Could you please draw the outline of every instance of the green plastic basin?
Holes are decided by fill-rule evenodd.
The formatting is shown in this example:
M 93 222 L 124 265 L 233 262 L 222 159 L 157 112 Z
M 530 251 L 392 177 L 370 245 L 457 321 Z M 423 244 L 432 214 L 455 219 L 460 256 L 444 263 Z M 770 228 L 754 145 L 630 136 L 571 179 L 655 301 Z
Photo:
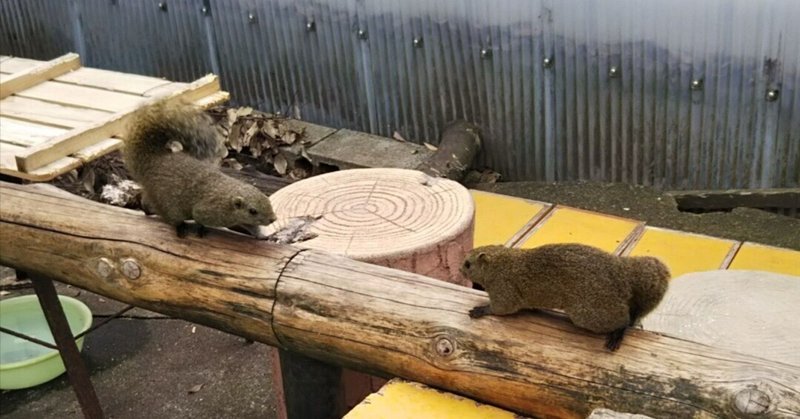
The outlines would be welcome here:
M 20 338 L 0 332 L 0 389 L 6 390 L 32 387 L 54 379 L 66 371 L 58 351 L 44 347 Z M 28 295 L 0 301 L 0 326 L 50 343 L 54 341 L 36 295 Z M 81 333 L 89 329 L 92 323 L 92 313 L 85 304 L 71 297 L 58 296 L 62 305 L 73 335 Z M 83 346 L 83 338 L 76 340 L 79 350 Z

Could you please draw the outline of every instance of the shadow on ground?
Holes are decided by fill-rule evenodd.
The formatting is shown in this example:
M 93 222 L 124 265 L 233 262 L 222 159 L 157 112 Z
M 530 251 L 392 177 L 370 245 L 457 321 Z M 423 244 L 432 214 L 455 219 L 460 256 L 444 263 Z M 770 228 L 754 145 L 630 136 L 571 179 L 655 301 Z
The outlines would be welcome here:
M 82 354 L 91 371 L 91 377 L 106 417 L 120 419 L 159 418 L 275 418 L 275 398 L 271 386 L 271 365 L 267 345 L 247 344 L 243 338 L 136 308 L 132 315 L 137 317 L 116 319 L 87 336 Z M 2 392 L 0 396 L 0 416 L 10 419 L 49 418 L 82 418 L 82 413 L 65 374 L 51 382 L 29 389 Z M 75 296 L 89 305 L 96 316 L 106 315 L 123 305 L 64 285 L 58 285 L 58 294 Z M 30 290 L 21 290 L 8 297 L 30 293 Z M 102 317 L 95 317 L 96 324 Z

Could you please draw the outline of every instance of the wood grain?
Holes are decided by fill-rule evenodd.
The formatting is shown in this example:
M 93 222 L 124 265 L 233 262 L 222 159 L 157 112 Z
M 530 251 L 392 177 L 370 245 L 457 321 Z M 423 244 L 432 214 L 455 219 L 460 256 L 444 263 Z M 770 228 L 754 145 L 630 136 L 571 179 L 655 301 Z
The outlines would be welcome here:
M 28 122 L 7 117 L 0 116 L 0 139 L 4 142 L 10 143 L 25 147 L 42 143 L 47 141 L 51 138 L 62 134 L 68 131 L 62 128 Z
M 317 237 L 297 245 L 344 255 L 351 258 L 414 272 L 453 282 L 468 284 L 458 271 L 464 256 L 472 247 L 474 204 L 468 190 L 456 182 L 447 179 L 435 178 L 415 170 L 381 168 L 377 169 L 353 169 L 334 172 L 302 180 L 277 191 L 270 199 L 279 218 L 272 228 L 277 229 L 294 217 L 307 216 L 321 217 L 310 229 Z
M 795 321 L 800 317 L 800 277 L 758 271 L 713 270 L 686 274 L 671 280 L 669 289 L 660 305 L 641 322 L 645 329 L 744 353 L 793 365 L 800 365 L 800 322 Z
M 661 417 L 752 417 L 762 406 L 766 417 L 797 417 L 800 413 L 800 367 L 634 329 L 617 353 L 602 350 L 604 337 L 581 331 L 561 317 L 539 313 L 471 320 L 466 313 L 474 306 L 487 303 L 486 293 L 412 274 L 317 251 L 274 245 L 215 230 L 206 238 L 178 239 L 168 225 L 135 212 L 89 201 L 47 188 L 0 183 L 0 235 L 6 241 L 0 254 L 0 264 L 43 275 L 131 304 L 210 326 L 319 359 L 370 372 L 402 377 L 462 394 L 527 415 L 573 418 L 584 417 L 597 407 Z M 133 279 L 123 274 L 120 265 L 135 262 L 141 274 Z
M 54 78 L 81 66 L 80 57 L 74 53 L 69 53 L 55 59 L 41 63 L 33 67 L 14 73 L 0 83 L 0 99 L 4 98 L 38 84 L 44 81 Z
M 179 100 L 194 101 L 219 91 L 219 81 L 215 75 L 208 75 L 188 85 L 179 91 L 175 91 L 166 96 L 155 97 L 144 100 L 140 98 L 124 110 L 113 115 L 109 119 L 75 129 L 53 138 L 48 141 L 29 148 L 16 158 L 19 170 L 29 172 L 53 161 L 62 156 L 71 154 L 93 144 L 111 137 L 125 134 L 128 123 L 137 109 L 163 100 Z
M 109 118 L 114 113 L 104 111 L 82 108 L 77 108 L 36 99 L 27 98 L 16 96 L 12 96 L 4 99 L 0 102 L 0 115 L 10 116 L 16 119 L 66 128 L 72 128 L 101 121 Z
M 157 87 L 174 83 L 169 80 L 135 74 L 125 73 L 94 68 L 82 68 L 56 78 L 55 80 L 59 82 L 91 87 L 110 91 L 143 95 L 147 92 Z

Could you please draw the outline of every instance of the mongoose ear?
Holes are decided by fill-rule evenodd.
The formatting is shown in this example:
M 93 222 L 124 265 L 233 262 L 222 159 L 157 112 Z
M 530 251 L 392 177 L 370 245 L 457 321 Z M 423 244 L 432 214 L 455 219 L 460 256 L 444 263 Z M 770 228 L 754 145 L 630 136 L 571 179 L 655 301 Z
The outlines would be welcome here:
M 171 152 L 175 153 L 183 151 L 183 144 L 178 141 L 171 141 L 167 143 L 167 147 Z
M 240 209 L 244 206 L 244 198 L 240 196 L 235 196 L 233 199 L 233 204 L 235 208 Z
M 488 258 L 487 254 L 484 252 L 480 252 L 477 256 L 477 261 L 481 262 L 485 262 Z

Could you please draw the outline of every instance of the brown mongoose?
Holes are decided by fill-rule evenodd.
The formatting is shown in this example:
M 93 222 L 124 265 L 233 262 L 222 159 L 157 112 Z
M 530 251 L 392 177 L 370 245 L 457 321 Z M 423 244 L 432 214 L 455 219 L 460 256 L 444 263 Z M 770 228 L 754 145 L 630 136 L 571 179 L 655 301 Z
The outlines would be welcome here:
M 250 230 L 259 225 L 268 225 L 276 219 L 269 198 L 253 186 L 223 174 L 217 164 L 227 152 L 210 120 L 203 112 L 189 104 L 169 102 L 164 102 L 137 110 L 132 120 L 125 143 L 123 153 L 125 164 L 134 180 L 142 185 L 142 202 L 165 221 L 174 226 L 179 237 L 185 237 L 188 230 L 187 220 L 194 220 L 198 227 L 198 235 L 202 236 L 206 226 L 221 227 L 242 226 Z
M 469 314 L 473 319 L 487 315 L 508 315 L 523 309 L 562 309 L 574 324 L 593 332 L 607 334 L 606 348 L 614 352 L 620 346 L 625 330 L 651 311 L 660 303 L 667 289 L 670 276 L 668 268 L 655 257 L 620 257 L 591 246 L 579 244 L 551 244 L 532 249 L 513 249 L 498 245 L 478 247 L 470 252 L 463 263 L 461 270 L 466 277 L 484 287 L 490 298 L 490 304 L 473 308 Z

